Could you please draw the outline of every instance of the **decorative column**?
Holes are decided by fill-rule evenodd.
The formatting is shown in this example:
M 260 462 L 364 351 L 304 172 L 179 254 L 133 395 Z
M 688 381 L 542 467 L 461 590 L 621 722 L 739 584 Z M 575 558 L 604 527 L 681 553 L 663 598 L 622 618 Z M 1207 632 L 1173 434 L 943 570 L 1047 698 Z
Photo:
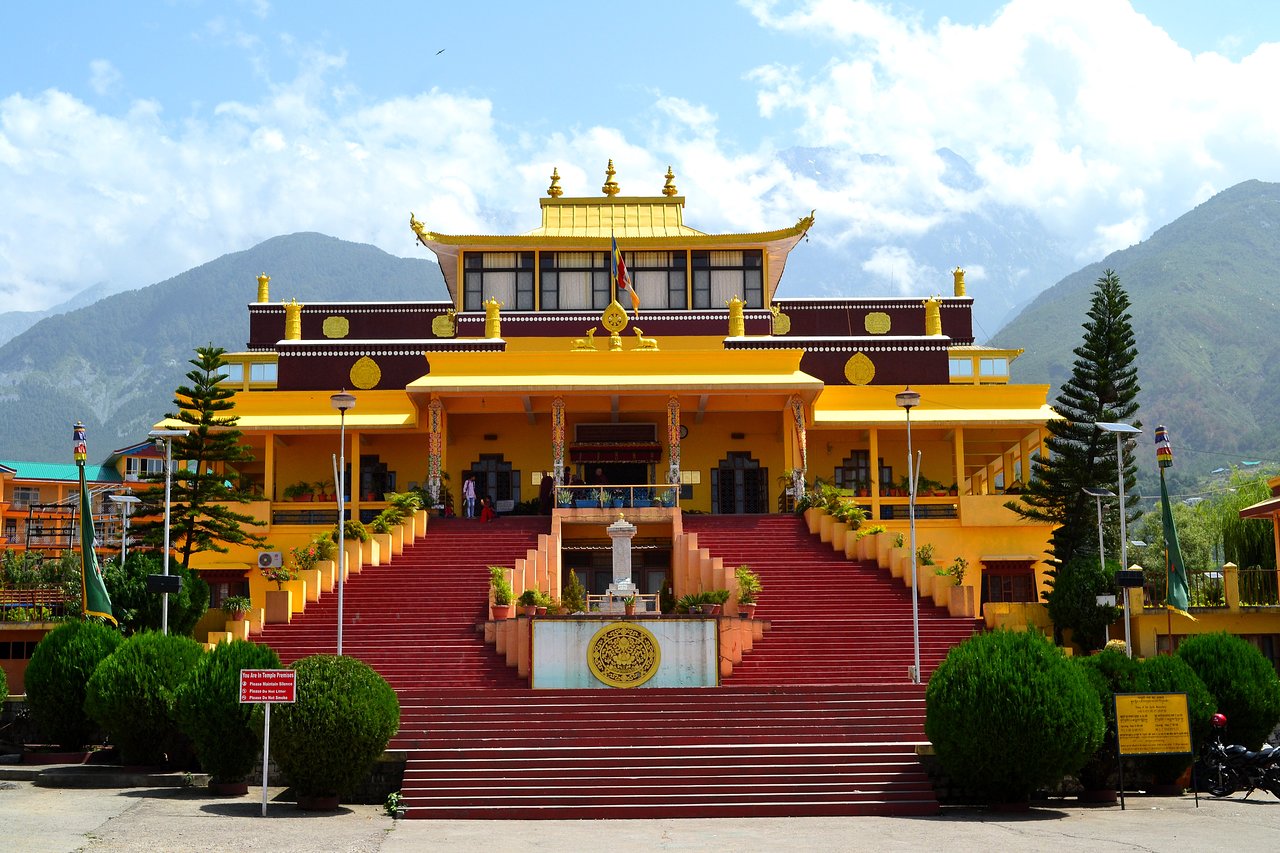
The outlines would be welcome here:
M 428 447 L 429 454 L 428 465 L 428 485 L 433 507 L 437 505 L 440 500 L 442 449 L 442 434 L 443 406 L 438 396 L 433 396 L 428 406 L 429 420 Z
M 932 296 L 924 302 L 925 312 L 925 336 L 938 337 L 943 335 L 941 318 L 940 313 L 941 299 L 936 296 Z
M 679 487 L 681 478 L 681 459 L 680 436 L 681 429 L 680 418 L 680 403 L 677 395 L 671 395 L 668 400 L 667 407 L 667 430 L 669 457 L 669 466 L 666 479 L 668 484 Z
M 613 581 L 608 588 L 611 597 L 620 598 L 637 595 L 637 587 L 631 580 L 632 553 L 631 542 L 637 531 L 636 526 L 626 521 L 620 512 L 618 520 L 608 526 L 606 530 L 612 541 L 612 575 Z
M 557 490 L 565 484 L 563 480 L 564 470 L 564 399 L 558 396 L 553 400 L 551 409 L 552 415 L 553 474 Z
M 285 304 L 285 312 L 286 316 L 285 327 L 285 340 L 301 340 L 302 336 L 301 327 L 301 310 L 304 306 L 300 304 L 295 299 Z
M 269 290 L 270 276 L 263 272 L 257 278 L 258 289 L 257 294 L 257 303 L 265 303 L 269 302 Z
M 802 399 L 797 395 L 792 395 L 789 402 L 796 431 L 797 445 L 800 456 L 800 467 L 793 469 L 792 473 L 794 493 L 797 499 L 804 493 L 807 470 L 807 442 L 804 407 Z

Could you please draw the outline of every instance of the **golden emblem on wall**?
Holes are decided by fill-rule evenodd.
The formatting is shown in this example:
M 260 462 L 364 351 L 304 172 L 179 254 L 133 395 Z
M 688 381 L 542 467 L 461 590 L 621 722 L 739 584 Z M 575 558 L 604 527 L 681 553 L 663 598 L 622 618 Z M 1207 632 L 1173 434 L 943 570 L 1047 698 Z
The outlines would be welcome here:
M 875 374 L 875 366 L 869 357 L 861 352 L 857 352 L 847 361 L 844 370 L 845 376 L 850 383 L 856 385 L 865 385 L 871 382 Z
M 615 298 L 604 311 L 601 317 L 601 322 L 606 329 L 612 333 L 617 333 L 623 330 L 629 323 L 627 313 Z
M 322 325 L 322 331 L 326 338 L 335 339 L 344 338 L 348 336 L 349 332 L 349 321 L 345 316 L 334 316 L 326 317 Z
M 790 332 L 791 324 L 790 319 L 777 305 L 771 305 L 770 310 L 773 316 L 772 321 L 772 335 L 784 335 Z
M 366 355 L 357 360 L 350 370 L 349 375 L 352 386 L 364 390 L 368 390 L 376 387 L 381 379 L 381 370 L 377 363 L 371 358 Z
M 655 636 L 646 629 L 632 622 L 617 622 L 604 627 L 595 634 L 589 642 L 587 652 L 587 663 L 593 675 L 607 685 L 618 688 L 636 687 L 648 681 L 657 673 L 660 662 L 660 646 Z
M 456 310 L 450 307 L 445 314 L 438 315 L 432 319 L 432 332 L 436 337 L 447 338 L 453 337 L 456 333 Z
M 891 330 L 891 319 L 888 314 L 881 312 L 869 312 L 864 319 L 864 325 L 865 329 L 868 333 L 877 335 L 886 334 Z

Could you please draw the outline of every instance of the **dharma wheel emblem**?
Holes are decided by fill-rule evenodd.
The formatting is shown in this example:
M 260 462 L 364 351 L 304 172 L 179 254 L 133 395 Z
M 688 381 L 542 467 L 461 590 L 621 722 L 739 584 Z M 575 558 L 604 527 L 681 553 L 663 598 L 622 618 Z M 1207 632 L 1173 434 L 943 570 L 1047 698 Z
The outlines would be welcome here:
M 875 374 L 875 365 L 868 356 L 861 352 L 857 352 L 847 361 L 844 370 L 846 379 L 853 385 L 865 385 L 871 382 Z
M 603 313 L 601 319 L 603 326 L 612 333 L 617 333 L 623 330 L 628 324 L 628 318 L 626 312 L 616 300 L 613 300 Z
M 650 680 L 657 672 L 660 662 L 660 648 L 657 640 L 651 632 L 633 622 L 618 622 L 606 626 L 596 633 L 589 642 L 587 652 L 588 665 L 593 675 L 607 685 L 618 688 L 636 687 Z

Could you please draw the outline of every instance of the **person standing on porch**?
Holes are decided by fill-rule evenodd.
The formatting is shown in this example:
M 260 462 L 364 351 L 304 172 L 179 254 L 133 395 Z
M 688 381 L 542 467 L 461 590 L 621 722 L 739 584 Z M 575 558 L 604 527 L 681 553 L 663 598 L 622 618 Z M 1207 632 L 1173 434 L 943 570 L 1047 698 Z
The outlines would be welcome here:
M 464 505 L 464 513 L 466 518 L 470 519 L 475 517 L 476 488 L 474 475 L 469 475 L 465 481 L 463 489 Z

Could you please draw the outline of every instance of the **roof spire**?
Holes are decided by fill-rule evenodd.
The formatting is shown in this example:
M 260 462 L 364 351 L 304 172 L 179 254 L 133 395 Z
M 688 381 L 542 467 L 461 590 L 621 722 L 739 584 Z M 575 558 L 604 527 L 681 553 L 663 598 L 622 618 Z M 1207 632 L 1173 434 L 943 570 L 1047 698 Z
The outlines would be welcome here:
M 615 172 L 612 159 L 610 157 L 606 171 L 606 181 L 602 189 L 603 193 L 607 196 L 614 197 L 618 195 L 620 188 L 616 181 L 614 181 Z
M 661 194 L 667 197 L 672 197 L 677 195 L 677 189 L 674 182 L 675 177 L 671 166 L 669 164 L 665 179 L 665 183 Z
M 550 177 L 551 183 L 547 191 L 548 196 L 554 198 L 559 198 L 563 195 L 563 191 L 559 184 L 560 178 L 557 167 L 553 167 L 553 171 Z

